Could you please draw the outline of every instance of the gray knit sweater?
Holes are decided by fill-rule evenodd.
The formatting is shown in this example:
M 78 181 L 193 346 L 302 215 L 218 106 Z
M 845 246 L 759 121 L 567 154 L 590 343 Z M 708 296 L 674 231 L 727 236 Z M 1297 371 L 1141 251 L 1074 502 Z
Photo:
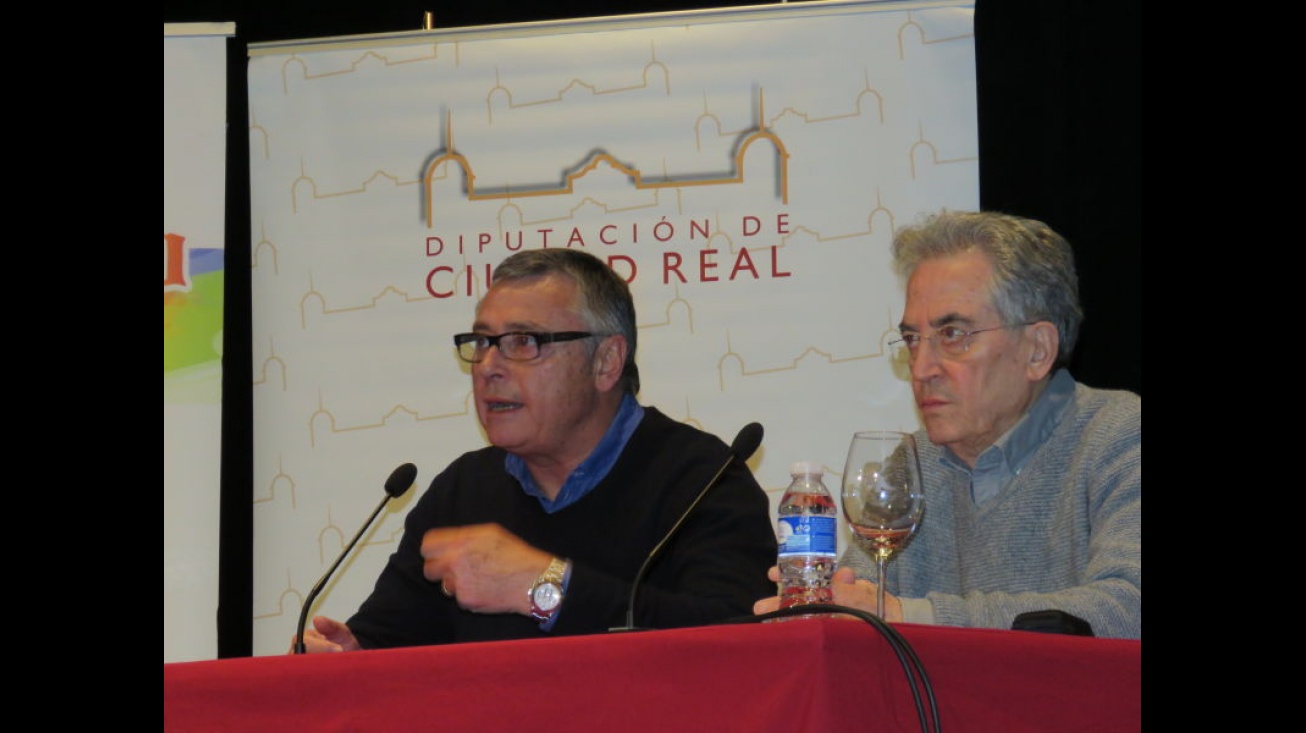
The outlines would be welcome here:
M 1072 399 L 1054 416 L 1050 436 L 1036 448 L 1018 475 L 994 498 L 977 507 L 971 497 L 969 471 L 944 458 L 946 449 L 930 442 L 922 430 L 917 435 L 926 491 L 926 512 L 915 536 L 888 564 L 886 590 L 905 599 L 907 610 L 920 598 L 928 599 L 935 624 L 1009 629 L 1018 613 L 1056 608 L 1089 621 L 1096 637 L 1141 638 L 1141 397 L 1131 392 L 1096 389 L 1074 382 Z M 840 563 L 853 567 L 860 578 L 875 579 L 874 560 L 855 544 L 847 549 Z M 1063 370 L 1056 378 L 1071 380 Z

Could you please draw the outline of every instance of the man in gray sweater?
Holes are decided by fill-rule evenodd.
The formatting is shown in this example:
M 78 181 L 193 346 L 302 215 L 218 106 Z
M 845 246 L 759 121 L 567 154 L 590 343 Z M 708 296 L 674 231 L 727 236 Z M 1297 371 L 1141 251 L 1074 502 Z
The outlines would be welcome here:
M 897 232 L 893 245 L 894 268 L 906 284 L 906 301 L 896 348 L 910 370 L 913 393 L 924 429 L 918 433 L 926 501 L 925 515 L 913 538 L 889 560 L 885 621 L 1010 629 L 1020 613 L 1058 610 L 1087 621 L 1096 637 L 1141 638 L 1141 397 L 1129 391 L 1096 389 L 1077 382 L 1067 370 L 1082 318 L 1073 253 L 1066 240 L 1041 222 L 992 212 L 943 212 Z M 834 580 L 834 603 L 875 612 L 875 564 L 871 555 L 855 544 L 845 552 Z M 776 610 L 777 598 L 766 598 L 754 605 L 756 614 Z

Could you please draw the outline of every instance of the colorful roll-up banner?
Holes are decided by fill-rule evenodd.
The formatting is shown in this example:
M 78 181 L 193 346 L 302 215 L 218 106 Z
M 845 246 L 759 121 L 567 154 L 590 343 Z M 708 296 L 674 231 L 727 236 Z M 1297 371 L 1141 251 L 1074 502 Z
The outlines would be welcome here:
M 214 659 L 217 655 L 218 560 L 222 395 L 222 347 L 224 300 L 227 38 L 235 33 L 233 23 L 164 24 L 164 384 L 165 567 L 164 662 Z

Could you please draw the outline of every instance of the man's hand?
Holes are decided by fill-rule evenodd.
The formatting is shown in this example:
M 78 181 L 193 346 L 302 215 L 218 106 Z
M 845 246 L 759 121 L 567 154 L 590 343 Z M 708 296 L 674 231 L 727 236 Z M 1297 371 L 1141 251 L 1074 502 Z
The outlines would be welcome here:
M 530 545 L 496 523 L 457 527 L 437 528 L 426 531 L 421 546 L 421 554 L 424 559 L 424 576 L 431 582 L 439 581 L 444 592 L 455 598 L 460 607 L 476 612 L 491 613 L 509 612 L 529 615 L 531 606 L 526 592 L 553 559 L 551 555 Z
M 856 579 L 851 568 L 841 568 L 836 571 L 832 581 L 833 603 L 858 609 L 874 615 L 876 611 L 876 603 L 877 585 L 871 581 Z M 903 618 L 901 603 L 897 597 L 885 591 L 885 612 L 883 620 L 887 622 L 902 622 Z
M 304 635 L 305 653 L 315 653 L 353 651 L 361 649 L 360 645 L 347 625 L 324 616 L 314 616 L 311 627 L 306 629 Z M 289 653 L 294 654 L 297 640 L 292 636 L 291 645 Z
M 780 598 L 778 596 L 769 596 L 755 602 L 753 609 L 754 615 L 762 615 L 779 609 Z M 777 566 L 771 566 L 768 571 L 767 575 L 768 579 L 775 583 L 779 583 L 779 571 Z
M 838 568 L 832 578 L 833 603 L 874 614 L 876 609 L 876 585 L 870 581 L 857 579 L 851 568 Z M 902 622 L 901 602 L 894 596 L 886 592 L 885 597 L 885 621 L 894 622 Z M 755 602 L 753 609 L 755 616 L 779 610 L 780 596 L 770 596 Z M 772 566 L 768 571 L 768 579 L 776 583 L 780 580 L 778 567 Z

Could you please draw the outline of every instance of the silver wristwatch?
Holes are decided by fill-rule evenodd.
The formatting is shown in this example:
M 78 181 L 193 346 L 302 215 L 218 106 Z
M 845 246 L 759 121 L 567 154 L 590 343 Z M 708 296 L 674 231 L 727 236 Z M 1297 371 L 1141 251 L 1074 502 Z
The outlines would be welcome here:
M 546 569 L 536 580 L 528 591 L 528 596 L 531 602 L 531 616 L 540 622 L 549 621 L 560 606 L 564 597 L 563 584 L 568 562 L 555 556 Z

